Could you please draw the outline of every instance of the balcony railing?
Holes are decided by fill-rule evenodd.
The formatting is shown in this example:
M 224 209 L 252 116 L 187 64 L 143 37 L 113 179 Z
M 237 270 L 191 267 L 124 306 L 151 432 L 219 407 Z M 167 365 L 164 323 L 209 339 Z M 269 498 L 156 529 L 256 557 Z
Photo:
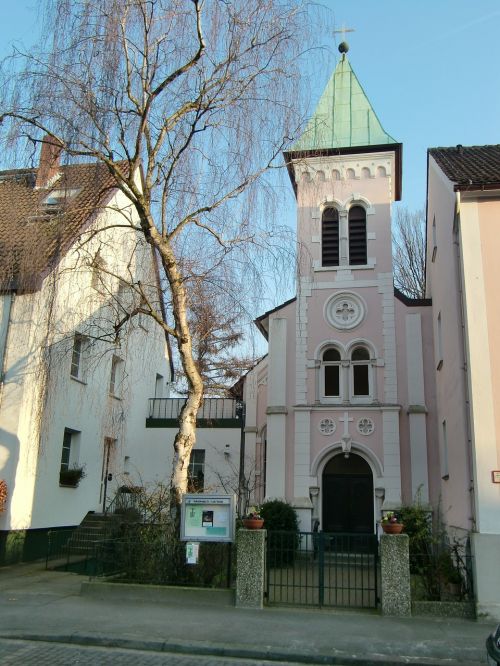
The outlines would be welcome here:
M 238 400 L 227 398 L 204 398 L 197 416 L 197 427 L 239 427 L 241 423 L 241 418 L 243 403 Z M 149 398 L 149 416 L 146 422 L 146 427 L 176 427 L 181 409 L 186 402 L 186 398 Z

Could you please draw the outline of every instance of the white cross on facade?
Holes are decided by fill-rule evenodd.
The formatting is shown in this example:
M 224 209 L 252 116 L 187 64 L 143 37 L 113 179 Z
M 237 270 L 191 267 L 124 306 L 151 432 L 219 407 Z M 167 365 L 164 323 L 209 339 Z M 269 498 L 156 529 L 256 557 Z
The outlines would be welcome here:
M 344 414 L 343 418 L 339 418 L 339 421 L 344 423 L 344 436 L 349 435 L 349 422 L 353 422 L 353 418 L 349 416 L 347 410 Z

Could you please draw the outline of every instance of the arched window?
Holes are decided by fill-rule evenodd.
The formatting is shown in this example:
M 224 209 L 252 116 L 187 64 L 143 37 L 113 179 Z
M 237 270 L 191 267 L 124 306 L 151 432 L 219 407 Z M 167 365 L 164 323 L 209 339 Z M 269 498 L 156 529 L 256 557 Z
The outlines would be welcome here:
M 341 356 L 339 351 L 334 348 L 329 348 L 322 354 L 323 378 L 323 396 L 327 398 L 336 398 L 340 397 L 341 382 L 340 378 Z
M 353 206 L 349 211 L 349 263 L 351 265 L 365 265 L 367 262 L 367 245 L 366 222 L 366 210 L 361 206 Z
M 323 212 L 322 219 L 322 266 L 339 266 L 339 218 L 338 211 L 334 208 L 328 208 Z
M 368 350 L 364 347 L 359 346 L 354 348 L 351 354 L 352 382 L 352 393 L 353 397 L 365 397 L 370 396 L 371 392 L 370 387 L 371 382 L 370 371 L 370 355 Z

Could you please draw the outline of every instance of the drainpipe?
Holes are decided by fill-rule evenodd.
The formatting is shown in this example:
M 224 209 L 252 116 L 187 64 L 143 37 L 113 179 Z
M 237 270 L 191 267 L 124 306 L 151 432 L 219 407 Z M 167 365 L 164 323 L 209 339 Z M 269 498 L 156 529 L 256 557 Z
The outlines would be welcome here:
M 246 493 L 245 480 L 245 471 L 244 467 L 245 459 L 245 427 L 246 407 L 245 402 L 241 401 L 236 406 L 236 412 L 237 416 L 240 421 L 240 450 L 239 471 L 238 492 L 237 513 L 239 517 L 242 517 L 244 508 L 246 510 L 245 502 L 243 500 L 244 494 Z
M 6 359 L 7 345 L 11 324 L 11 319 L 12 309 L 15 298 L 15 291 L 11 291 L 6 294 L 6 305 L 2 313 L 2 326 L 0 332 L 0 366 L 1 370 L 0 379 L 0 403 L 3 395 L 3 390 L 6 367 Z
M 465 324 L 463 275 L 461 258 L 461 252 L 459 238 L 459 228 L 461 199 L 460 190 L 455 193 L 456 200 L 455 217 L 456 223 L 454 233 L 454 242 L 456 249 L 456 261 L 458 276 L 458 289 L 459 303 L 460 323 L 462 334 L 462 367 L 464 374 L 465 411 L 467 446 L 467 452 L 468 474 L 470 481 L 469 493 L 471 506 L 471 519 L 474 530 L 476 527 L 475 480 L 473 474 L 472 435 L 470 406 L 470 400 L 467 347 L 467 333 Z

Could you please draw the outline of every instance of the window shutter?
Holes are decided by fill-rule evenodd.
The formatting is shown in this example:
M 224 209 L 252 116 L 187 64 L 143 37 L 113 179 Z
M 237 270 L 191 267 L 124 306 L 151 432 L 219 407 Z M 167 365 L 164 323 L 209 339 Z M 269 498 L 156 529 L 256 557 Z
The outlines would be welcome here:
M 349 210 L 349 265 L 365 265 L 367 262 L 367 248 L 366 225 L 366 211 L 360 206 L 355 206 Z
M 322 218 L 322 266 L 339 266 L 339 222 L 338 211 L 333 208 L 327 208 L 324 212 Z

